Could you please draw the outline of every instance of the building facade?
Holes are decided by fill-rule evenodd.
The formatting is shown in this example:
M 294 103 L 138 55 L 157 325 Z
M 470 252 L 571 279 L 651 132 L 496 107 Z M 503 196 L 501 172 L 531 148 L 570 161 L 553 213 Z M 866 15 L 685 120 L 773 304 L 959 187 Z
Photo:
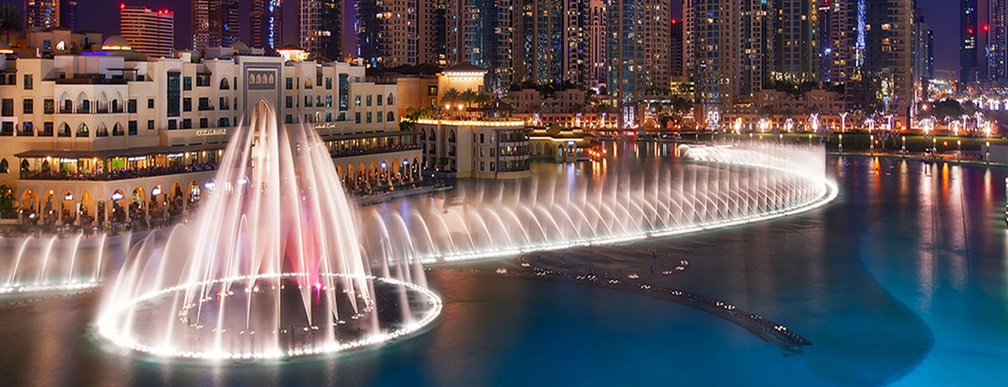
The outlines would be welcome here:
M 773 4 L 773 26 L 775 33 L 766 37 L 774 39 L 772 50 L 773 60 L 773 68 L 770 75 L 771 79 L 797 83 L 818 81 L 819 44 L 818 37 L 819 22 L 818 18 L 819 8 L 815 0 L 775 0 Z M 761 12 L 762 10 L 756 9 L 752 12 Z
M 46 29 L 60 26 L 60 0 L 25 0 L 24 5 L 24 24 L 27 29 L 35 27 Z
M 239 41 L 240 28 L 239 5 L 237 0 L 192 0 L 192 18 L 193 50 L 203 50 L 213 47 L 227 47 Z
M 127 40 L 133 51 L 149 54 L 153 57 L 171 57 L 174 44 L 174 12 L 167 10 L 154 11 L 146 7 L 130 6 L 121 5 L 120 10 L 120 35 Z
M 978 53 L 978 15 L 977 0 L 960 0 L 960 81 L 964 83 L 971 83 L 979 80 L 977 57 Z
M 282 23 L 283 15 L 282 0 L 252 0 L 250 6 L 250 46 L 256 48 L 270 48 L 274 49 L 283 45 Z
M 312 54 L 331 60 L 343 60 L 342 45 L 343 0 L 303 0 L 300 4 L 300 29 L 299 38 L 300 46 Z
M 446 0 L 446 61 L 449 66 L 462 63 L 467 63 L 487 69 L 486 89 L 500 96 L 514 82 L 512 56 L 513 42 L 512 13 L 512 0 Z
M 423 119 L 417 121 L 417 129 L 420 133 L 420 139 L 423 149 L 424 167 L 458 178 L 487 178 L 498 179 L 527 177 L 531 175 L 530 166 L 530 143 L 527 136 L 524 120 L 457 120 Z
M 988 79 L 996 84 L 1003 85 L 1008 83 L 1008 0 L 990 0 L 989 5 L 989 19 L 987 53 Z
M 5 79 L 0 85 L 0 138 L 0 183 L 15 187 L 24 222 L 102 227 L 168 221 L 189 210 L 214 189 L 213 172 L 232 131 L 244 118 L 251 106 L 262 98 L 277 106 L 278 118 L 289 124 L 305 123 L 314 126 L 330 151 L 345 186 L 352 192 L 369 192 L 420 180 L 421 152 L 416 133 L 399 130 L 396 86 L 366 82 L 363 67 L 340 62 L 285 62 L 279 57 L 252 55 L 227 48 L 206 52 L 200 60 L 190 53 L 153 60 L 131 60 L 120 52 L 107 52 L 103 55 L 58 55 L 52 58 L 24 58 L 3 60 L 0 73 Z
M 670 45 L 671 13 L 668 1 L 639 0 L 612 0 L 607 9 L 607 51 L 609 62 L 607 71 L 608 79 L 607 83 L 608 91 L 619 111 L 622 125 L 631 125 L 639 114 L 639 104 L 644 96 L 667 92 L 671 79 Z

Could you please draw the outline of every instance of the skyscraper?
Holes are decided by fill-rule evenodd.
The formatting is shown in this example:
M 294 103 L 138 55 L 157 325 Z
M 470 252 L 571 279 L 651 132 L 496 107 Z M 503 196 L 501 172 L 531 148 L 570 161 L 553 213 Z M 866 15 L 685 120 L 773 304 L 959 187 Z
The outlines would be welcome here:
M 444 9 L 443 2 L 435 1 L 395 0 L 361 0 L 356 2 L 357 12 L 357 44 L 360 57 L 364 59 L 369 67 L 392 67 L 405 64 L 438 63 L 441 59 L 438 50 L 442 50 L 443 43 L 438 42 L 442 36 L 438 34 L 439 25 L 443 28 Z
M 342 24 L 343 4 L 342 0 L 301 0 L 300 7 L 300 30 L 299 39 L 301 47 L 312 54 L 333 60 L 342 60 L 343 55 L 342 48 Z
M 665 94 L 669 88 L 671 79 L 670 64 L 670 7 L 668 1 L 648 0 L 611 0 L 607 9 L 607 49 L 609 61 L 607 86 L 609 94 L 615 101 L 620 111 L 620 126 L 636 122 L 641 101 L 647 96 Z
M 78 2 L 77 0 L 60 0 L 60 6 L 59 10 L 60 14 L 60 26 L 71 31 L 77 31 L 77 24 L 76 10 Z
M 923 13 L 917 9 L 913 29 L 914 38 L 913 59 L 914 89 L 914 96 L 916 101 L 920 101 L 926 97 L 928 83 L 933 77 L 933 31 L 930 26 L 924 22 Z
M 238 41 L 240 32 L 240 25 L 238 0 L 193 0 L 192 9 L 193 48 L 201 50 L 213 47 L 227 47 Z
M 993 82 L 1003 85 L 1008 83 L 1008 0 L 990 0 L 989 7 L 989 26 L 987 30 L 988 37 L 987 50 L 988 78 Z
M 153 57 L 171 57 L 174 44 L 174 15 L 172 11 L 166 10 L 155 11 L 141 6 L 130 6 L 120 5 L 120 35 L 126 39 L 133 51 L 148 54 Z
M 282 0 L 252 0 L 250 12 L 250 42 L 252 47 L 259 48 L 276 48 L 282 45 Z
M 446 5 L 446 43 L 447 61 L 449 65 L 466 62 L 488 69 L 487 85 L 490 92 L 500 93 L 512 84 L 512 51 L 513 47 L 512 22 L 512 0 L 447 0 Z
M 978 80 L 977 53 L 978 17 L 977 0 L 961 0 L 960 13 L 960 81 L 966 83 L 976 82 Z
M 775 80 L 799 83 L 804 82 L 813 82 L 817 80 L 819 52 L 818 47 L 818 7 L 815 0 L 777 0 L 773 3 L 773 20 L 775 33 L 765 37 L 774 39 L 771 78 Z M 760 12 L 757 8 L 754 12 Z
M 60 26 L 60 0 L 25 0 L 24 7 L 24 23 L 26 28 L 36 27 L 47 28 L 51 28 Z
M 515 79 L 523 83 L 531 83 L 540 85 L 564 83 L 566 54 L 565 23 L 564 0 L 516 0 L 516 9 L 520 10 L 513 19 L 515 49 L 513 53 L 514 63 Z
M 673 77 L 680 77 L 684 76 L 683 61 L 683 55 L 682 51 L 683 47 L 683 32 L 682 23 L 674 19 L 673 18 L 670 33 L 670 75 Z
M 818 77 L 819 81 L 826 83 L 832 82 L 831 73 L 831 64 L 833 60 L 833 52 L 834 48 L 832 43 L 833 31 L 833 8 L 830 0 L 817 0 L 820 2 L 818 10 L 818 28 L 817 32 L 818 48 Z
M 694 53 L 695 47 L 694 36 L 695 14 L 693 4 L 694 0 L 682 0 L 682 13 L 683 17 L 682 24 L 683 34 L 682 45 L 683 67 L 683 75 L 687 77 L 693 77 L 695 73 L 695 60 Z
M 771 24 L 769 4 L 761 0 L 695 0 L 693 9 L 695 48 L 694 52 L 695 70 L 695 100 L 698 104 L 698 121 L 713 126 L 720 113 L 730 111 L 735 104 L 750 102 L 754 93 L 762 90 L 763 84 L 769 80 L 772 52 Z
M 913 0 L 886 0 L 884 1 L 869 2 L 866 15 L 866 29 L 865 60 L 862 72 L 870 76 L 869 80 L 873 86 L 874 101 L 880 102 L 876 109 L 903 115 L 913 102 L 914 79 L 913 68 L 913 52 L 914 44 L 912 31 L 913 17 Z
M 606 60 L 606 23 L 607 19 L 606 2 L 602 0 L 590 0 L 589 5 L 589 48 L 587 58 L 591 80 L 588 82 L 590 87 L 595 87 L 599 84 L 605 84 L 607 75 L 606 70 L 607 61 Z

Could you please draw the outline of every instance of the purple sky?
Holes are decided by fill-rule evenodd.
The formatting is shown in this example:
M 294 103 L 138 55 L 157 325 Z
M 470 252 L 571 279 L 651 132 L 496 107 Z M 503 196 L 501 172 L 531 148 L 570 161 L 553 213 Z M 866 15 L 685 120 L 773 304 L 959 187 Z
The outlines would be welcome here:
M 123 3 L 130 5 L 143 5 L 155 9 L 169 9 L 175 11 L 176 29 L 176 46 L 182 48 L 191 47 L 188 36 L 190 34 L 191 0 L 78 0 L 78 15 L 79 28 L 101 31 L 107 35 L 118 34 L 118 4 Z M 958 55 L 957 48 L 959 19 L 958 14 L 958 0 L 918 0 L 919 6 L 924 9 L 926 22 L 935 30 L 935 55 L 936 69 L 958 69 Z M 286 0 L 284 6 L 284 43 L 296 43 L 297 11 L 299 0 Z M 242 18 L 243 36 L 242 40 L 248 42 L 247 29 L 249 0 L 240 1 Z M 681 1 L 672 0 L 675 18 L 679 18 Z M 1 3 L 23 6 L 23 0 L 0 0 Z M 352 33 L 352 26 L 347 26 L 345 33 Z M 344 42 L 345 50 L 350 47 L 350 42 Z M 345 0 L 348 5 L 353 5 L 352 0 Z

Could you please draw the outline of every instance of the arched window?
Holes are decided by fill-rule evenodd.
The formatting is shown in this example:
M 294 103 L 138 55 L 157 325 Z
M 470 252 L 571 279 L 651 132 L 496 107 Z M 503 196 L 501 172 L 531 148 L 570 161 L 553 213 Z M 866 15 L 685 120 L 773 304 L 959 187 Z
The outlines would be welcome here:
M 8 161 L 4 157 L 0 162 L 0 173 L 4 173 L 5 174 L 9 172 L 9 166 Z
M 394 113 L 391 111 L 390 110 L 387 114 L 387 118 L 386 120 L 390 122 L 395 120 Z
M 89 129 L 87 125 L 83 123 L 81 123 L 78 127 L 76 135 L 78 137 L 88 137 L 89 135 Z
M 388 105 L 394 105 L 394 102 L 393 95 L 394 94 L 390 93 L 387 98 L 387 101 Z
M 70 137 L 71 135 L 71 130 L 68 124 L 63 122 L 58 133 L 59 137 Z
M 228 90 L 230 89 L 229 84 L 226 78 L 222 78 L 220 84 L 220 90 Z

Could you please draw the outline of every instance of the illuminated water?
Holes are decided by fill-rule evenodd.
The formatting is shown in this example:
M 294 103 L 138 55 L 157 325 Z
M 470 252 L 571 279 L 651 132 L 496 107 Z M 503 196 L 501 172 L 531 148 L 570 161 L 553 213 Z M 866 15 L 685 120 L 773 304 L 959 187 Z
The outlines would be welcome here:
M 701 312 L 639 295 L 558 283 L 517 280 L 464 271 L 429 271 L 428 282 L 446 301 L 442 317 L 432 330 L 409 341 L 345 356 L 251 365 L 209 366 L 180 362 L 166 364 L 122 355 L 95 338 L 89 323 L 98 298 L 84 295 L 0 306 L 0 372 L 8 385 L 214 384 L 471 385 L 705 385 L 716 384 L 808 385 L 825 384 L 868 385 L 895 382 L 907 385 L 1000 385 L 1002 368 L 1008 364 L 1008 252 L 1003 215 L 1005 170 L 935 166 L 889 160 L 834 159 L 830 169 L 837 177 L 842 193 L 835 203 L 806 214 L 724 230 L 638 243 L 690 258 L 691 270 L 682 277 L 682 288 L 729 301 L 787 324 L 815 344 L 793 357 L 736 326 Z M 603 178 L 606 172 L 581 166 L 573 170 L 545 168 L 536 173 L 556 173 L 575 178 Z M 648 149 L 637 150 L 645 165 L 654 161 Z M 613 162 L 606 168 L 626 168 Z

